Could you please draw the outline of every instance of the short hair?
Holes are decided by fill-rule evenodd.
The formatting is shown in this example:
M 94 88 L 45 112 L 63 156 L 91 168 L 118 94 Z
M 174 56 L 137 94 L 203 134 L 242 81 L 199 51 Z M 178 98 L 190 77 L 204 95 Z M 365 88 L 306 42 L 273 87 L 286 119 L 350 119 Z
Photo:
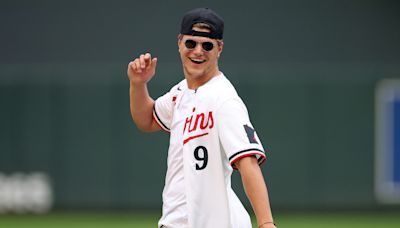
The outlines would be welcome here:
M 210 25 L 206 23 L 200 23 L 202 22 L 193 24 L 193 26 L 191 27 L 196 28 L 203 29 L 207 29 L 211 30 L 211 26 Z M 218 45 L 221 45 L 222 44 L 222 40 L 218 39 L 216 39 Z M 180 34 L 178 36 L 178 40 L 181 40 L 183 36 L 184 35 Z
M 210 31 L 211 27 L 209 24 L 205 23 L 196 23 L 191 27 L 195 28 L 194 27 L 202 29 L 209 29 Z

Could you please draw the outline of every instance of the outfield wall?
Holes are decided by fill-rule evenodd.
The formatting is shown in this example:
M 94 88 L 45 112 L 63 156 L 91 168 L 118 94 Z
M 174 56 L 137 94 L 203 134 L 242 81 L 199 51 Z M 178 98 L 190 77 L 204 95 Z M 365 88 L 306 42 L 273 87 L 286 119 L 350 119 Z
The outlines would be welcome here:
M 159 57 L 157 75 L 150 83 L 150 92 L 156 98 L 182 78 L 176 43 L 180 14 L 196 4 L 161 3 L 155 7 L 148 3 L 142 3 L 140 11 L 132 1 L 107 2 L 98 0 L 95 5 L 70 1 L 58 4 L 42 1 L 36 3 L 7 3 L 2 9 L 0 24 L 6 29 L 0 45 L 0 172 L 3 178 L 0 187 L 0 199 L 24 197 L 24 193 L 6 195 L 19 189 L 14 180 L 15 174 L 29 175 L 39 172 L 51 187 L 52 207 L 60 209 L 89 208 L 159 209 L 161 204 L 161 195 L 166 167 L 168 134 L 162 132 L 151 134 L 141 133 L 132 123 L 129 111 L 129 84 L 126 74 L 126 65 L 134 55 L 149 50 Z M 379 206 L 374 195 L 374 99 L 376 83 L 385 78 L 400 78 L 400 28 L 399 4 L 389 1 L 329 1 L 323 4 L 306 0 L 303 5 L 291 0 L 285 4 L 255 2 L 244 7 L 234 1 L 229 9 L 221 3 L 209 3 L 226 19 L 225 49 L 221 58 L 220 67 L 236 87 L 247 106 L 253 123 L 270 157 L 263 167 L 274 207 L 288 209 L 359 208 L 375 208 Z M 235 172 L 233 183 L 246 205 L 249 205 L 241 188 L 239 175 Z

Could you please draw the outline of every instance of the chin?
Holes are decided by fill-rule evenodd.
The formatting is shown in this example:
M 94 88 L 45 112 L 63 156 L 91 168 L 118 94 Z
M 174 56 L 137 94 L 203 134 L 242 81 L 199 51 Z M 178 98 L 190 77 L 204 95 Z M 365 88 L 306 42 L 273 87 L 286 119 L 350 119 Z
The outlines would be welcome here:
M 197 69 L 189 68 L 185 68 L 185 71 L 187 75 L 193 78 L 193 77 L 197 78 L 195 77 L 200 77 L 206 74 L 205 70 L 203 69 Z

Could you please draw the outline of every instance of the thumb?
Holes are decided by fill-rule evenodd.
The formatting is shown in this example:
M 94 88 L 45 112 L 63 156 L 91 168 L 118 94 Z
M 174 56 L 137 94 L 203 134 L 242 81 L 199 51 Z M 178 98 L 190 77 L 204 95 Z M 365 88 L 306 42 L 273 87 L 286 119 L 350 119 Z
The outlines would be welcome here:
M 152 59 L 151 65 L 154 70 L 156 68 L 158 59 L 156 57 Z

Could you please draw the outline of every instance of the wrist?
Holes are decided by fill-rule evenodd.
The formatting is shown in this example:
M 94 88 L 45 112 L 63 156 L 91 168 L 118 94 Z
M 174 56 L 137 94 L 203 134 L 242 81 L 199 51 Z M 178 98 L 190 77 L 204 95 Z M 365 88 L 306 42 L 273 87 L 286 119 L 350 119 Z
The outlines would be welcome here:
M 145 89 L 147 88 L 147 84 L 146 82 L 138 81 L 132 81 L 131 79 L 130 83 L 130 87 L 136 90 L 140 90 Z
M 274 227 L 276 227 L 275 223 L 272 221 L 269 221 L 262 223 L 257 227 L 259 228 Z

